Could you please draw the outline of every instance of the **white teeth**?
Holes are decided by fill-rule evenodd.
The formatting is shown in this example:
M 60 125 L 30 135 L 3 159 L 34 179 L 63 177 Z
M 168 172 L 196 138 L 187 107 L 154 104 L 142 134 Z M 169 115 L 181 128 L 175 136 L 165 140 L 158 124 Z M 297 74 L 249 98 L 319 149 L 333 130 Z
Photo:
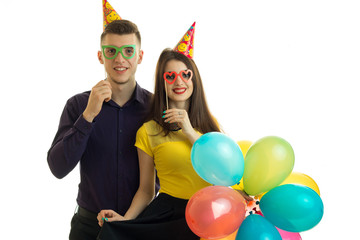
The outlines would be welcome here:
M 185 92 L 185 89 L 176 90 L 178 89 L 174 90 L 177 94 L 178 93 Z
M 127 69 L 125 68 L 115 68 L 115 70 L 119 71 L 123 71 Z

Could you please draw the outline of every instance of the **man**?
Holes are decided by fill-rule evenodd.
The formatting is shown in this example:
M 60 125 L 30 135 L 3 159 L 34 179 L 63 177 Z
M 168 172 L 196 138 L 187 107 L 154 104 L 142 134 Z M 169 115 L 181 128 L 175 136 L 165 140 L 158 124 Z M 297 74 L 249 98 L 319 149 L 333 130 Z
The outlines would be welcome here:
M 80 161 L 80 172 L 81 180 L 78 193 L 77 202 L 79 206 L 77 211 L 73 217 L 71 224 L 70 239 L 95 239 L 100 229 L 96 216 L 101 209 L 112 209 L 121 214 L 125 214 L 139 185 L 139 172 L 137 152 L 134 144 L 137 130 L 141 126 L 148 111 L 148 105 L 152 94 L 139 86 L 135 80 L 135 73 L 138 65 L 142 62 L 143 54 L 140 34 L 135 24 L 126 20 L 116 20 L 108 24 L 101 37 L 101 49 L 98 53 L 98 59 L 104 66 L 107 73 L 107 78 L 97 83 L 90 91 L 78 94 L 68 100 L 61 117 L 59 127 L 49 152 L 47 160 L 52 173 L 58 178 L 64 178 Z

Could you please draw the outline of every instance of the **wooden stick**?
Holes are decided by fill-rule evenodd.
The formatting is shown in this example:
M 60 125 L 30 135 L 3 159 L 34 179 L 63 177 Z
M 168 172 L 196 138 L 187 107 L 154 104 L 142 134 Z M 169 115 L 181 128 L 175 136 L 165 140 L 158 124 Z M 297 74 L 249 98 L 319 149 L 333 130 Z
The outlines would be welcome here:
M 169 109 L 168 102 L 168 96 L 167 91 L 166 80 L 164 80 L 165 86 L 164 84 L 165 88 L 166 97 L 166 101 L 167 111 Z

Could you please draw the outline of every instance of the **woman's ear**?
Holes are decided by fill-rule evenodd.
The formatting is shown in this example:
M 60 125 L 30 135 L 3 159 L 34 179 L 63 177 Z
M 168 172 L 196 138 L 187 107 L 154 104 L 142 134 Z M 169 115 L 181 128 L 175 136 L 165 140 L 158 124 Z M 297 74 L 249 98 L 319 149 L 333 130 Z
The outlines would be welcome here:
M 98 59 L 101 64 L 104 64 L 102 52 L 100 51 L 98 51 Z

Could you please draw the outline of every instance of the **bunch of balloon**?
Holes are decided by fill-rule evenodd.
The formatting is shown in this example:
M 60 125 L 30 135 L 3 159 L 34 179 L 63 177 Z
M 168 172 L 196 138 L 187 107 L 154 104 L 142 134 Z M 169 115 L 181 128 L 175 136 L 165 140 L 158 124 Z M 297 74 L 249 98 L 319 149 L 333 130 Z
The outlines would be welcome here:
M 274 240 L 278 239 L 287 240 L 301 240 L 300 232 L 309 230 L 318 224 L 322 218 L 323 214 L 323 204 L 319 195 L 320 191 L 315 181 L 307 175 L 294 172 L 279 186 L 272 189 L 263 195 L 260 201 L 260 206 L 261 212 L 259 213 L 263 218 L 250 215 L 245 218 L 238 231 L 235 240 L 248 240 L 252 239 L 265 240 Z M 274 228 L 275 227 L 281 238 L 275 233 Z M 258 229 L 254 233 L 253 229 Z M 290 181 L 295 184 L 289 184 Z M 261 228 L 258 224 L 262 224 Z
M 245 167 L 243 177 L 243 186 L 244 191 L 251 195 L 255 196 L 259 199 L 261 212 L 247 216 L 239 228 L 235 240 L 241 240 L 259 239 L 264 240 L 301 240 L 300 232 L 311 229 L 319 223 L 323 215 L 323 204 L 320 197 L 320 191 L 315 181 L 310 177 L 302 173 L 292 172 L 294 164 L 294 153 L 290 144 L 283 139 L 278 137 L 271 136 L 263 138 L 251 145 L 245 157 Z
M 311 188 L 300 184 L 284 184 L 272 189 L 263 196 L 260 201 L 261 214 L 252 214 L 245 218 L 238 231 L 235 240 L 250 240 L 254 239 L 263 240 L 301 240 L 300 232 L 306 231 L 316 226 L 321 221 L 323 214 L 323 204 L 318 193 Z M 275 228 L 278 232 L 274 231 Z
M 188 226 L 195 234 L 204 239 L 218 239 L 225 238 L 237 231 L 242 222 L 245 217 L 245 209 L 246 203 L 244 198 L 236 191 L 230 187 L 240 181 L 243 175 L 244 169 L 244 158 L 241 150 L 238 144 L 229 137 L 224 134 L 216 132 L 211 132 L 203 135 L 194 143 L 191 152 L 191 160 L 194 169 L 201 178 L 216 186 L 211 186 L 201 189 L 192 196 L 188 202 L 186 209 L 185 215 Z

